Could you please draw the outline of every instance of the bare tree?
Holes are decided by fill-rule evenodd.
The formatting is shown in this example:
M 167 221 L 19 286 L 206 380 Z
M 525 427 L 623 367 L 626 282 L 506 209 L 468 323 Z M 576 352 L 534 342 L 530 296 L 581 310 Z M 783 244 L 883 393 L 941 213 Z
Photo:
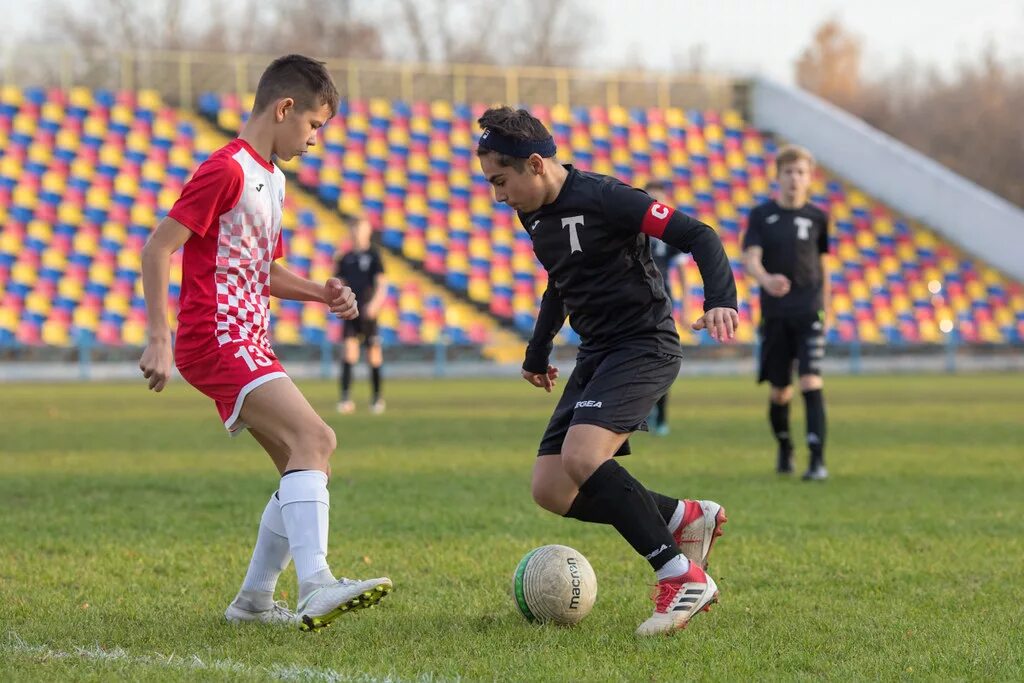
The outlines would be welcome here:
M 954 74 L 944 77 L 934 70 L 907 60 L 888 72 L 865 80 L 861 74 L 861 42 L 832 19 L 820 27 L 796 65 L 796 77 L 799 84 L 983 186 L 1024 208 L 1024 187 L 1019 180 L 1024 174 L 1024 93 L 1024 64 L 1005 62 L 991 46 L 977 60 L 962 62 Z
M 579 65 L 586 46 L 586 39 L 594 37 L 594 17 L 581 3 L 573 0 L 476 0 L 472 2 L 449 0 L 397 0 L 396 22 L 408 35 L 413 54 L 391 56 L 410 56 L 421 62 L 464 62 L 546 66 Z
M 800 56 L 796 64 L 796 80 L 799 85 L 841 106 L 846 106 L 856 100 L 860 94 L 862 86 L 860 73 L 862 52 L 860 39 L 847 31 L 837 19 L 829 19 L 816 30 L 811 43 Z

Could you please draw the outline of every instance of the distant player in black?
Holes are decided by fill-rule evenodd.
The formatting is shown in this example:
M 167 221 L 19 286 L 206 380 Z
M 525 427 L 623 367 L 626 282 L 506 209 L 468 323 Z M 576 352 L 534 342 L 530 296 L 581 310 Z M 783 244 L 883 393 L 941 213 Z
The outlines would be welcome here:
M 761 347 L 759 382 L 770 382 L 770 423 L 778 444 L 777 472 L 791 474 L 793 449 L 789 427 L 789 406 L 792 395 L 791 381 L 794 361 L 798 364 L 799 382 L 806 406 L 807 440 L 810 452 L 809 466 L 803 477 L 806 481 L 827 479 L 824 455 L 826 423 L 822 389 L 821 365 L 825 350 L 824 326 L 828 286 L 825 258 L 829 248 L 828 214 L 808 201 L 815 160 L 807 150 L 792 145 L 781 149 L 776 160 L 779 190 L 778 198 L 757 206 L 751 211 L 743 243 L 746 272 L 759 284 L 762 318 L 760 329 Z
M 663 279 L 664 290 L 670 301 L 670 306 L 674 309 L 670 274 L 674 269 L 678 272 L 682 294 L 679 302 L 685 302 L 685 264 L 689 257 L 685 253 L 660 239 L 651 237 L 652 258 Z M 667 406 L 670 392 L 666 391 L 656 404 L 653 413 L 653 434 L 666 437 L 670 431 L 667 415 Z M 644 190 L 655 200 L 663 204 L 670 203 L 670 185 L 667 181 L 656 180 L 649 183 Z M 685 317 L 686 311 L 682 308 L 680 316 Z
M 656 571 L 658 583 L 654 614 L 637 629 L 640 634 L 664 633 L 683 627 L 692 616 L 715 601 L 719 589 L 703 570 L 711 544 L 725 521 L 724 509 L 715 502 L 682 500 L 649 491 L 612 457 L 629 453 L 628 435 L 645 427 L 649 411 L 677 377 L 681 359 L 680 344 L 661 276 L 652 262 L 649 236 L 657 237 L 693 255 L 705 282 L 705 311 L 692 328 L 708 329 L 713 339 L 730 340 L 738 323 L 735 283 L 721 243 L 714 230 L 614 178 L 582 171 L 557 163 L 555 143 L 545 126 L 525 110 L 505 107 L 487 110 L 479 120 L 482 131 L 477 151 L 482 169 L 498 200 L 515 209 L 549 278 L 522 371 L 524 380 L 550 393 L 559 371 L 548 363 L 553 340 L 567 316 L 581 340 L 577 363 L 541 441 L 533 473 L 533 499 L 548 511 L 587 522 L 611 524 Z
M 372 386 L 371 413 L 381 414 L 386 407 L 381 392 L 383 357 L 377 319 L 386 296 L 387 285 L 379 251 L 371 244 L 372 226 L 366 217 L 353 217 L 349 219 L 353 245 L 349 252 L 337 255 L 335 265 L 335 275 L 354 292 L 360 307 L 359 316 L 353 320 L 344 321 L 342 360 L 340 383 L 340 401 L 337 407 L 339 413 L 349 414 L 355 411 L 355 405 L 350 396 L 353 366 L 358 362 L 360 353 L 360 342 L 366 346 Z

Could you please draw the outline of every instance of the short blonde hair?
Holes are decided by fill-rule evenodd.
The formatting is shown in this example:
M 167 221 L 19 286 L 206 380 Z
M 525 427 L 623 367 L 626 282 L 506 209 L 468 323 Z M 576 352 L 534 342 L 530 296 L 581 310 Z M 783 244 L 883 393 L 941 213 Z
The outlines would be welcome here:
M 781 171 L 782 167 L 788 164 L 803 160 L 807 160 L 813 170 L 816 163 L 814 157 L 808 149 L 797 145 L 787 145 L 780 149 L 775 159 L 775 166 L 776 172 Z

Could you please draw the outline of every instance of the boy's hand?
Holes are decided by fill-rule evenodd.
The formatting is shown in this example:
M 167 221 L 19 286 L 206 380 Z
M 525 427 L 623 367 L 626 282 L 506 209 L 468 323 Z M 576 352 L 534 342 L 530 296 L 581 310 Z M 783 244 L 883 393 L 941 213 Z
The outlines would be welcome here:
M 739 326 L 738 312 L 731 308 L 712 308 L 690 326 L 695 332 L 706 328 L 713 339 L 723 342 L 734 338 L 735 331 Z
M 524 369 L 521 373 L 523 378 L 534 386 L 540 388 L 544 388 L 549 394 L 555 385 L 559 372 L 557 368 L 549 365 L 547 369 L 546 373 L 533 373 Z
M 324 299 L 330 311 L 340 318 L 346 320 L 355 319 L 359 314 L 358 307 L 354 293 L 337 278 L 331 278 L 326 281 Z
M 169 336 L 165 339 L 151 340 L 144 350 L 139 365 L 144 377 L 149 380 L 148 388 L 159 393 L 166 385 L 170 377 L 173 363 L 173 355 Z

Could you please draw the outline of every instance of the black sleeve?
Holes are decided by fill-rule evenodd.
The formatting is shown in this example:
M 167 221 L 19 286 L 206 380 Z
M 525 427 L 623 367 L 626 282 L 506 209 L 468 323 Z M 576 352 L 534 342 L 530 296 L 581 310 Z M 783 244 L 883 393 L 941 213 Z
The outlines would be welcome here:
M 750 247 L 755 246 L 762 246 L 761 233 L 761 212 L 755 207 L 748 215 L 747 229 L 744 235 L 742 243 L 742 249 L 745 250 Z
M 721 307 L 738 310 L 737 294 L 731 266 L 719 236 L 714 229 L 688 215 L 656 202 L 644 191 L 619 183 L 609 183 L 603 195 L 605 212 L 620 225 L 635 233 L 643 232 L 661 239 L 667 244 L 693 256 L 703 279 L 705 293 L 704 310 Z
M 370 270 L 370 275 L 372 279 L 384 272 L 383 261 L 378 250 L 374 249 L 372 253 L 373 255 L 373 259 Z
M 549 281 L 548 286 L 543 295 L 533 334 L 527 346 L 523 369 L 529 372 L 540 374 L 547 371 L 550 356 L 553 346 L 553 339 L 563 325 L 567 314 L 560 294 L 555 286 Z
M 342 255 L 335 258 L 334 265 L 334 277 L 341 279 L 345 279 L 343 270 L 344 256 Z
M 819 230 L 818 249 L 820 254 L 825 254 L 829 253 L 829 229 L 830 219 L 828 214 L 823 211 L 821 215 L 822 225 L 820 232 Z

